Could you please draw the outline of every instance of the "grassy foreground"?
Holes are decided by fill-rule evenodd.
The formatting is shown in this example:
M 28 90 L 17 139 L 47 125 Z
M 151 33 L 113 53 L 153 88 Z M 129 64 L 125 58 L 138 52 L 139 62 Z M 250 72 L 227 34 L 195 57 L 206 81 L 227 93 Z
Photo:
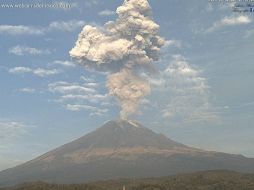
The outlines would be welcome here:
M 168 177 L 159 178 L 143 179 L 124 179 L 105 181 L 96 182 L 84 184 L 63 185 L 51 184 L 41 182 L 29 183 L 7 188 L 0 188 L 0 190 L 121 190 L 125 186 L 125 190 L 254 190 L 254 174 L 243 174 L 235 172 L 227 171 L 208 171 L 204 172 L 199 172 L 191 174 L 186 174 Z

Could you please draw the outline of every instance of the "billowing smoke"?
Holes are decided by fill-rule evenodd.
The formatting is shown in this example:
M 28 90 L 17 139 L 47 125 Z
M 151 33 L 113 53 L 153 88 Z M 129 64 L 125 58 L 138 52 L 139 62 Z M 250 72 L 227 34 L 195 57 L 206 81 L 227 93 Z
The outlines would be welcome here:
M 95 27 L 88 25 L 85 26 L 79 36 L 75 46 L 70 52 L 70 56 L 78 63 L 84 66 L 88 69 L 93 69 L 99 71 L 104 71 L 108 74 L 107 79 L 107 86 L 111 95 L 115 96 L 118 100 L 122 108 L 121 115 L 122 118 L 126 118 L 130 115 L 136 112 L 140 101 L 150 92 L 150 86 L 148 81 L 143 77 L 143 73 L 150 73 L 153 71 L 153 67 L 152 63 L 158 59 L 160 50 L 165 43 L 164 39 L 158 35 L 159 27 L 152 19 L 152 14 L 151 9 L 147 0 L 125 0 L 122 6 L 118 7 L 116 11 L 118 17 L 115 21 L 111 21 L 105 24 L 103 28 Z

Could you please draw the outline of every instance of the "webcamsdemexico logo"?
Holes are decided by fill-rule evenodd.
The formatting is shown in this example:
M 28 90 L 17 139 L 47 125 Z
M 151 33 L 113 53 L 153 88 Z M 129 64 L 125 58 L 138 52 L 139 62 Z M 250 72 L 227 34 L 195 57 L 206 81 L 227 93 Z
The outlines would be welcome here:
M 209 3 L 217 3 L 225 7 L 225 5 L 229 5 L 227 7 L 233 8 L 232 9 L 232 11 L 236 13 L 254 13 L 254 0 L 208 0 Z
M 15 4 L 10 3 L 4 4 L 0 4 L 0 8 L 15 9 L 23 9 L 36 8 L 34 9 L 39 8 L 43 8 L 60 9 L 68 9 L 72 8 L 72 4 L 68 3 L 64 3 L 61 2 L 57 3 L 35 3 L 31 4 L 21 3 L 13 3 Z
M 233 12 L 246 13 L 254 13 L 254 3 L 250 3 L 242 4 L 236 3 L 233 8 Z

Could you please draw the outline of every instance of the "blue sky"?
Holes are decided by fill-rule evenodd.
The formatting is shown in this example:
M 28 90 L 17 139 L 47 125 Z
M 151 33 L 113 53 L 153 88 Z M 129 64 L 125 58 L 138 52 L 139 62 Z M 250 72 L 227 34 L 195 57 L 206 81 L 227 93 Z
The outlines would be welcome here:
M 188 1 L 170 0 L 166 1 L 150 0 L 155 22 L 160 25 L 160 36 L 164 37 L 167 41 L 160 55 L 160 60 L 154 63 L 159 74 L 149 79 L 152 87 L 151 93 L 142 100 L 138 114 L 130 118 L 140 121 L 144 125 L 173 139 L 183 143 L 205 149 L 246 155 L 254 158 L 254 87 L 254 58 L 253 54 L 254 44 L 254 13 L 237 13 L 232 11 L 234 4 L 192 0 Z M 71 141 L 102 125 L 106 121 L 118 117 L 120 108 L 116 100 L 107 93 L 105 73 L 89 71 L 75 64 L 69 56 L 69 52 L 73 47 L 84 25 L 88 24 L 100 27 L 106 22 L 116 18 L 115 9 L 123 3 L 115 0 L 55 1 L 55 3 L 63 5 L 67 4 L 72 8 L 7 8 L 2 5 L 23 2 L 2 0 L 0 4 L 0 108 L 0 170 L 8 168 L 33 158 L 64 143 Z M 35 1 L 23 1 L 24 4 L 34 4 Z M 48 1 L 36 1 L 45 5 Z

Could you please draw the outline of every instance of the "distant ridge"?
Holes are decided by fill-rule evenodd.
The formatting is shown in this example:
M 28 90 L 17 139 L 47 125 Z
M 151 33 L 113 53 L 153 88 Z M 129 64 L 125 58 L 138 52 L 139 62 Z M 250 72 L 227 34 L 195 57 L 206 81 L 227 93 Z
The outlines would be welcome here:
M 32 160 L 19 166 L 0 172 L 0 186 L 4 186 L 13 185 L 25 182 L 39 181 L 68 184 L 71 183 L 81 183 L 89 181 L 114 179 L 123 178 L 138 178 L 167 176 L 182 173 L 193 172 L 205 170 L 214 170 L 221 169 L 232 170 L 242 172 L 254 172 L 254 159 L 248 158 L 243 156 L 202 150 L 190 147 L 174 141 L 161 134 L 155 133 L 149 129 L 144 127 L 139 123 L 135 121 L 123 120 L 114 120 L 106 122 L 102 127 L 74 141 L 64 145 Z

